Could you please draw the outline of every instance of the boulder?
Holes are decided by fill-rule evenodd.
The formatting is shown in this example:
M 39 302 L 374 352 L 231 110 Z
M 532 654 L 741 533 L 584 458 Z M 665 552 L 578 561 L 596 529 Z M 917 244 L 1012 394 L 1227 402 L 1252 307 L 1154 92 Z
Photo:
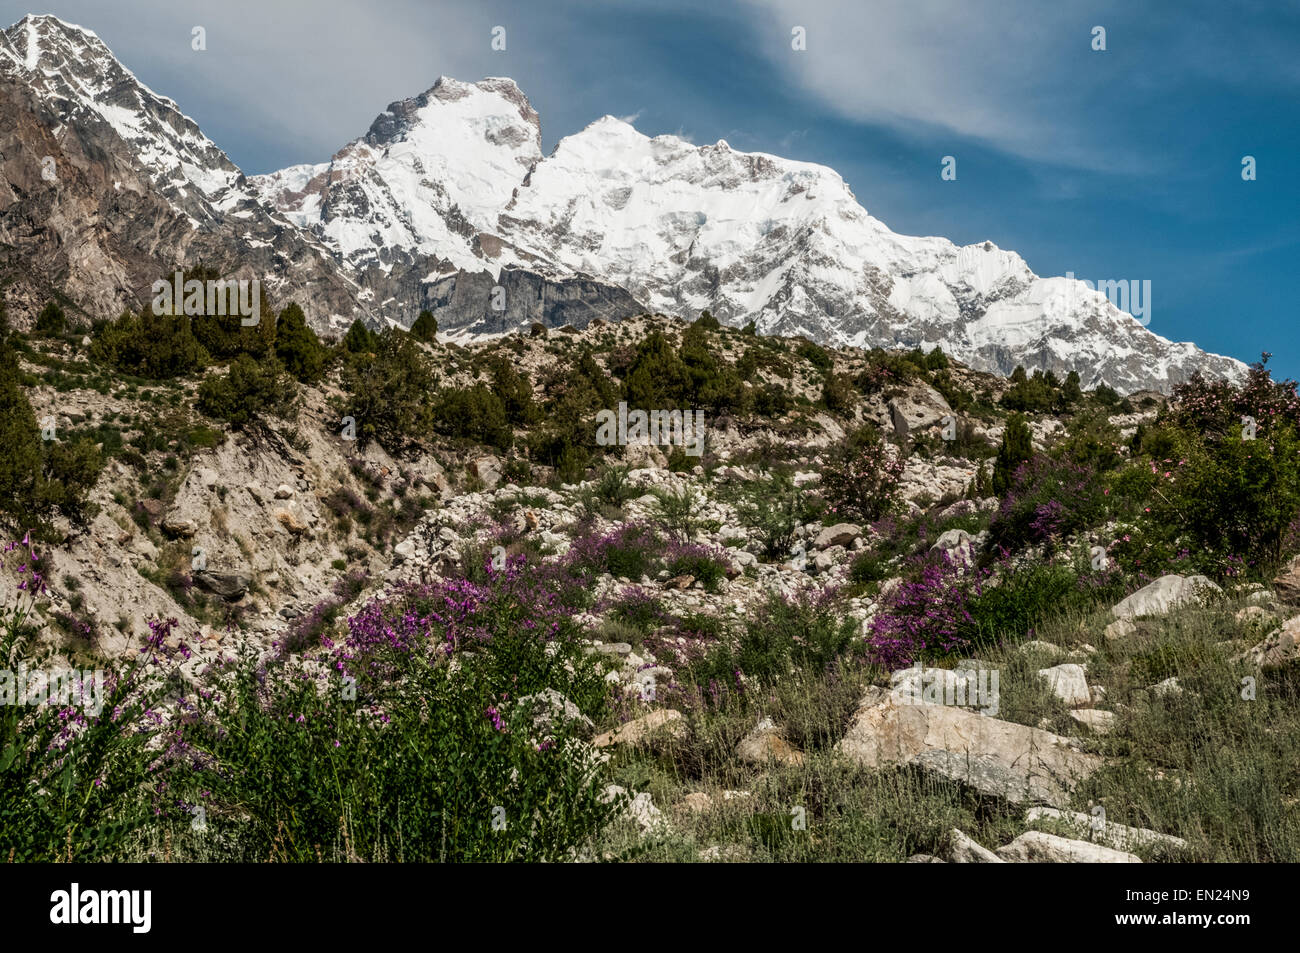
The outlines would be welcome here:
M 649 792 L 643 792 L 633 796 L 627 801 L 623 816 L 633 821 L 644 835 L 667 832 L 668 825 L 660 810 L 654 804 Z M 608 803 L 628 794 L 627 790 L 619 785 L 611 784 L 605 788 L 600 798 L 601 802 Z
M 1108 734 L 1113 728 L 1116 717 L 1115 713 L 1107 710 L 1091 708 L 1083 708 L 1070 711 L 1070 716 L 1077 722 L 1086 726 L 1096 734 Z
M 789 765 L 801 765 L 805 756 L 781 737 L 780 729 L 768 718 L 763 718 L 741 741 L 737 746 L 736 753 L 739 759 L 747 763 L 761 765 L 773 762 Z
M 1035 639 L 1020 644 L 1019 650 L 1022 655 L 1031 656 L 1037 654 L 1055 660 L 1064 657 L 1068 654 L 1066 650 L 1057 644 Z
M 672 737 L 681 737 L 686 731 L 682 713 L 673 709 L 658 709 L 622 725 L 616 730 L 600 734 L 593 739 L 592 744 L 597 747 L 625 744 L 634 746 L 645 743 L 654 735 L 661 732 Z
M 951 831 L 951 844 L 944 859 L 951 863 L 1004 863 L 1007 862 L 993 852 L 985 848 L 958 829 L 954 828 Z
M 172 538 L 191 538 L 197 533 L 197 525 L 194 520 L 180 517 L 172 512 L 165 517 L 160 525 L 163 532 Z
M 1108 643 L 1123 640 L 1137 633 L 1138 629 L 1135 623 L 1130 618 L 1120 618 L 1105 627 L 1104 638 Z
M 862 535 L 862 527 L 849 523 L 839 523 L 821 530 L 815 538 L 814 545 L 818 550 L 824 550 L 836 545 L 846 547 Z
M 1029 831 L 1020 835 L 1009 844 L 996 850 L 996 854 L 1007 862 L 1018 863 L 1142 863 L 1136 855 L 1086 841 L 1072 840 L 1038 831 Z
M 1279 669 L 1300 660 L 1300 614 L 1286 621 L 1280 629 L 1270 634 L 1263 641 L 1236 657 L 1235 661 L 1244 661 L 1265 670 Z
M 298 536 L 309 532 L 310 524 L 289 508 L 276 510 L 273 517 L 292 535 Z
M 1300 554 L 1292 558 L 1289 562 L 1272 582 L 1272 588 L 1277 598 L 1284 603 L 1295 604 L 1300 604 Z
M 541 732 L 552 732 L 562 726 L 566 726 L 582 737 L 590 736 L 595 724 L 574 703 L 561 693 L 551 688 L 547 688 L 537 693 L 520 697 L 517 704 L 531 709 L 534 727 Z
M 251 583 L 250 577 L 243 573 L 222 571 L 200 570 L 193 574 L 194 582 L 202 588 L 220 597 L 231 601 L 238 600 L 247 592 Z
M 1209 593 L 1221 593 L 1221 589 L 1204 575 L 1183 576 L 1178 574 L 1169 574 L 1158 579 L 1128 596 L 1111 609 L 1116 618 L 1131 618 L 1149 615 L 1164 615 L 1174 608 L 1197 603 Z
M 952 410 L 941 394 L 929 385 L 918 383 L 911 386 L 903 393 L 891 399 L 887 405 L 891 421 L 897 434 L 904 437 L 912 430 L 937 424 L 946 416 L 952 415 Z
M 1070 708 L 1077 708 L 1091 704 L 1091 695 L 1083 666 L 1071 662 L 1039 670 L 1037 674 L 1046 680 L 1052 692 Z
M 932 552 L 937 550 L 946 554 L 951 562 L 957 565 L 970 567 L 974 560 L 974 544 L 972 535 L 963 529 L 951 529 L 944 532 L 930 548 Z
M 1026 814 L 1026 823 L 1039 824 L 1047 822 L 1064 825 L 1068 829 L 1089 840 L 1117 850 L 1130 851 L 1137 847 L 1161 847 L 1176 850 L 1186 849 L 1187 843 L 1184 839 L 1143 828 L 1135 828 L 1107 821 L 1097 822 L 1092 816 L 1079 812 L 1043 807 L 1029 808 Z
M 1001 720 L 955 707 L 927 704 L 898 704 L 890 694 L 878 690 L 867 693 L 844 738 L 836 745 L 839 752 L 864 766 L 877 767 L 890 764 L 916 764 L 928 771 L 966 784 L 982 792 L 1006 798 L 1014 803 L 1035 802 L 1064 807 L 1077 783 L 1095 772 L 1102 764 L 1100 757 L 1075 750 L 1066 739 L 1043 730 Z
M 495 455 L 486 455 L 474 459 L 470 465 L 471 473 L 480 480 L 489 488 L 493 488 L 500 482 L 503 473 L 501 461 Z
M 713 800 L 707 792 L 691 792 L 685 796 L 678 806 L 683 812 L 695 814 L 710 812 L 713 806 Z

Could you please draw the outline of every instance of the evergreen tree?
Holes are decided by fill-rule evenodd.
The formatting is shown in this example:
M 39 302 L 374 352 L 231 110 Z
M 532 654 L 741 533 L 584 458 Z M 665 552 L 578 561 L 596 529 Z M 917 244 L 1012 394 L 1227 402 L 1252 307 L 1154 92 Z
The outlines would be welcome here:
M 293 384 L 287 379 L 279 362 L 274 358 L 256 360 L 247 355 L 240 355 L 231 362 L 227 375 L 209 377 L 199 386 L 197 406 L 199 410 L 208 415 L 228 422 L 236 428 L 244 428 L 261 416 L 285 416 L 292 407 L 296 394 Z
M 532 384 L 527 375 L 519 372 L 511 362 L 503 357 L 494 357 L 491 363 L 492 392 L 501 400 L 506 418 L 511 424 L 525 426 L 535 423 L 539 412 L 534 401 Z
M 655 330 L 642 340 L 629 367 L 624 387 L 625 397 L 630 408 L 646 410 L 657 409 L 673 409 L 682 407 L 690 389 L 687 367 L 673 350 L 667 338 L 662 332 Z
M 374 353 L 358 352 L 345 367 L 342 383 L 349 395 L 343 414 L 355 417 L 358 441 L 375 440 L 391 453 L 400 452 L 426 437 L 431 429 L 433 411 L 428 397 L 434 390 L 433 376 L 422 351 L 407 333 L 391 328 L 376 336 L 357 321 L 348 332 L 355 345 L 363 334 L 375 338 Z
M 1082 400 L 1083 396 L 1081 388 L 1080 377 L 1077 371 L 1071 369 L 1062 387 L 1061 399 L 1067 405 L 1076 403 Z
M 49 301 L 38 315 L 35 325 L 36 332 L 42 335 L 51 336 L 64 333 L 67 327 L 66 317 L 62 308 L 54 301 Z
M 193 334 L 190 319 L 184 315 L 155 315 L 148 311 L 138 316 L 127 312 L 116 321 L 99 326 L 90 350 L 91 359 L 105 363 L 124 373 L 159 380 L 185 375 L 206 366 L 210 361 L 210 355 Z
M 0 445 L 5 449 L 0 455 L 0 507 L 23 528 L 30 528 L 36 521 L 35 504 L 42 466 L 42 452 L 40 434 L 33 410 L 19 382 L 19 366 L 5 329 L 0 329 L 3 338 L 0 342 Z
M 304 313 L 296 303 L 290 303 L 278 316 L 275 329 L 275 354 L 288 373 L 301 382 L 308 383 L 319 379 L 324 369 L 327 353 L 313 330 L 307 325 Z
M 1000 447 L 997 454 L 993 470 L 992 487 L 995 495 L 1003 497 L 1012 485 L 1014 474 L 1019 465 L 1032 457 L 1033 453 L 1031 432 L 1025 419 L 1021 414 L 1013 413 L 1008 419 Z
M 224 361 L 239 354 L 247 354 L 258 358 L 270 355 L 273 351 L 275 328 L 274 313 L 264 287 L 258 284 L 258 324 L 245 326 L 243 315 L 228 312 L 239 310 L 231 307 L 229 293 L 224 294 L 220 308 L 214 300 L 213 314 L 208 314 L 206 282 L 224 280 L 218 271 L 201 265 L 183 272 L 182 282 L 197 280 L 205 283 L 203 306 L 198 315 L 188 315 L 193 335 L 214 359 Z M 186 313 L 182 302 L 173 302 L 172 314 L 179 316 Z M 239 293 L 235 292 L 236 304 L 239 304 Z M 228 311 L 225 315 L 214 313 L 220 310 Z M 171 281 L 171 276 L 164 276 L 164 280 Z
M 48 528 L 43 521 L 55 513 L 64 516 L 76 527 L 83 527 L 96 508 L 86 500 L 103 464 L 100 452 L 88 438 L 69 441 L 43 441 L 31 404 L 21 387 L 17 359 L 2 320 L 0 320 L 0 441 L 5 450 L 0 456 L 0 510 L 14 522 L 19 530 Z
M 379 337 L 364 324 L 360 319 L 356 319 L 349 328 L 343 340 L 342 344 L 345 351 L 352 354 L 374 353 L 378 349 Z
M 410 332 L 416 339 L 426 343 L 435 343 L 438 326 L 436 319 L 431 311 L 425 309 L 420 312 L 416 320 L 410 328 Z
M 721 323 L 706 309 L 701 312 L 700 316 L 692 326 L 704 330 L 710 330 L 717 331 L 721 329 Z

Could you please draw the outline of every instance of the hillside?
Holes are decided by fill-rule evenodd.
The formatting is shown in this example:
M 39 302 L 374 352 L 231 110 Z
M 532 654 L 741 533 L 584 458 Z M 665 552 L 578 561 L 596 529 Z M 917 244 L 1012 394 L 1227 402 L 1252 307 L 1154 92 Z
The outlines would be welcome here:
M 297 305 L 266 305 L 258 328 L 214 316 L 129 315 L 91 327 L 52 303 L 3 341 L 0 394 L 10 456 L 0 467 L 11 547 L 0 579 L 9 621 L 3 649 L 110 671 L 108 717 L 81 715 L 62 735 L 86 798 L 43 815 L 16 793 L 50 766 L 37 746 L 0 772 L 0 850 L 25 857 L 142 858 L 166 852 L 194 859 L 1120 860 L 1295 860 L 1300 853 L 1295 662 L 1300 563 L 1299 397 L 1259 364 L 1242 386 L 1198 378 L 1166 397 L 1081 388 L 1078 375 L 988 375 L 933 351 L 862 350 L 653 315 L 467 341 L 438 332 L 431 317 L 377 334 L 356 322 L 341 339 L 318 340 Z M 677 442 L 604 440 L 600 422 L 640 410 L 702 414 L 702 429 Z M 59 707 L 7 707 L 4 737 L 39 737 Z M 146 729 L 127 749 L 99 745 L 124 722 Z M 70 809 L 84 837 L 66 845 Z

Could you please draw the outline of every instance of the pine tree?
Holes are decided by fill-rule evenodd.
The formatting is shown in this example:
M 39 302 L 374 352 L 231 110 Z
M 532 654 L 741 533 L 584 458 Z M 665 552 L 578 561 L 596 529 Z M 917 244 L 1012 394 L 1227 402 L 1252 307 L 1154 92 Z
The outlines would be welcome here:
M 35 329 L 38 334 L 50 336 L 61 334 L 67 329 L 66 317 L 62 308 L 54 301 L 49 301 L 41 311 L 36 320 Z
M 995 495 L 1003 497 L 1012 485 L 1014 474 L 1019 465 L 1033 457 L 1032 436 L 1025 418 L 1016 412 L 1008 418 L 1006 427 L 993 469 L 992 486 Z
M 365 325 L 360 319 L 356 319 L 349 328 L 342 342 L 345 351 L 355 354 L 375 352 L 378 346 L 378 336 Z
M 411 325 L 410 332 L 416 339 L 426 343 L 435 343 L 438 326 L 436 319 L 431 311 L 425 309 L 420 312 L 415 322 Z
M 290 303 L 278 316 L 275 331 L 275 353 L 287 372 L 301 382 L 307 383 L 317 380 L 323 371 L 327 354 L 314 331 L 307 325 L 304 313 L 296 303 Z
M 1075 403 L 1082 399 L 1082 393 L 1080 379 L 1078 372 L 1072 369 L 1068 374 L 1062 389 L 1062 397 L 1068 403 Z
M 33 526 L 37 516 L 34 510 L 42 467 L 42 459 L 40 433 L 33 410 L 19 382 L 19 367 L 5 328 L 0 327 L 0 400 L 0 445 L 5 449 L 0 455 L 0 506 L 24 528 Z

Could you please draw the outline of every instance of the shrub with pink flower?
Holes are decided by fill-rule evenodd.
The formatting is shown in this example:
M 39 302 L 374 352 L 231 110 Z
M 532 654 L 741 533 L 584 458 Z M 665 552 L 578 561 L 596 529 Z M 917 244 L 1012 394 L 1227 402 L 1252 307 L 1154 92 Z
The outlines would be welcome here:
M 903 582 L 889 593 L 870 624 L 868 638 L 868 657 L 890 670 L 908 667 L 925 653 L 949 653 L 968 644 L 964 634 L 973 622 L 969 609 L 970 597 L 981 590 L 978 576 L 967 572 L 945 556 L 941 559 L 924 561 L 918 577 Z

